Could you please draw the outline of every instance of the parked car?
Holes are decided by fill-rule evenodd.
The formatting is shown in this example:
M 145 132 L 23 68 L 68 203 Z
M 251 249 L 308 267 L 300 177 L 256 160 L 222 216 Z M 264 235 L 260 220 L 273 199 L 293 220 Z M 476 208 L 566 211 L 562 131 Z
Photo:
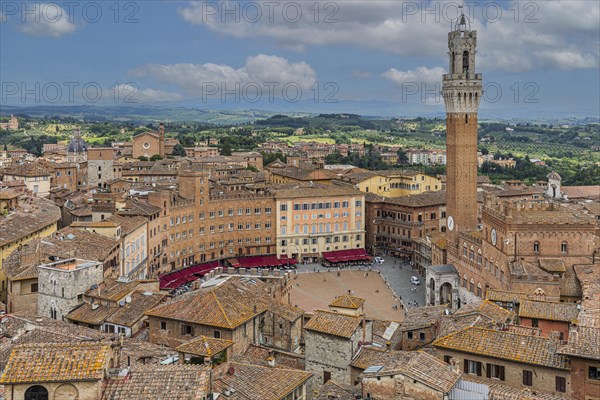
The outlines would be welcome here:
M 414 276 L 412 276 L 410 280 L 412 284 L 419 285 L 420 285 L 420 281 L 418 277 Z
M 374 259 L 375 263 L 383 264 L 385 260 L 383 258 L 379 257 L 375 257 Z

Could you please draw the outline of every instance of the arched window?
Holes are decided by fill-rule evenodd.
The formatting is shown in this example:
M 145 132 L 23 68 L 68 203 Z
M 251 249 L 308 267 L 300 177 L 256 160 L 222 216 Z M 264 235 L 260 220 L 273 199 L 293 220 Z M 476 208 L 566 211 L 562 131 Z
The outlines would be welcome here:
M 566 242 L 562 242 L 561 245 L 561 252 L 564 253 L 568 253 L 568 243 Z
M 469 73 L 469 53 L 468 51 L 464 51 L 463 54 L 463 73 Z
M 48 400 L 48 390 L 44 387 L 39 385 L 35 385 L 28 388 L 25 393 L 24 400 Z
M 536 240 L 533 244 L 533 252 L 535 253 L 539 253 L 540 251 L 540 243 L 537 241 Z

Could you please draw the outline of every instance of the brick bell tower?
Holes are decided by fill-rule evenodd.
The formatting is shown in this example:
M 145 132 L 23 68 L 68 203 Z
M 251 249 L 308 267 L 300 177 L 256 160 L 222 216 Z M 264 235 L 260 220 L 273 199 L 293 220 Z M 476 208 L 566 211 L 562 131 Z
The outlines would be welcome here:
M 477 36 L 477 32 L 470 29 L 470 22 L 464 14 L 453 25 L 452 31 L 448 33 L 449 59 L 449 73 L 443 76 L 443 85 L 442 89 L 447 117 L 446 125 L 447 177 L 446 185 L 447 195 L 447 222 L 450 242 L 457 243 L 456 239 L 458 232 L 468 230 L 477 229 L 478 217 L 477 190 L 477 152 L 478 110 L 482 92 L 482 74 L 475 72 L 475 60 Z

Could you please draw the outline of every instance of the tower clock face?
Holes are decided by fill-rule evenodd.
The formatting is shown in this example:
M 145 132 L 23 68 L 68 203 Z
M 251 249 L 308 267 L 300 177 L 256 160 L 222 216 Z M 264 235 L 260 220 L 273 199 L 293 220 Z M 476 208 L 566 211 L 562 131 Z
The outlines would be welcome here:
M 491 231 L 491 241 L 494 246 L 496 245 L 497 241 L 497 233 L 494 227 Z
M 454 227 L 454 220 L 452 216 L 449 216 L 447 221 L 448 229 L 451 231 L 453 231 Z

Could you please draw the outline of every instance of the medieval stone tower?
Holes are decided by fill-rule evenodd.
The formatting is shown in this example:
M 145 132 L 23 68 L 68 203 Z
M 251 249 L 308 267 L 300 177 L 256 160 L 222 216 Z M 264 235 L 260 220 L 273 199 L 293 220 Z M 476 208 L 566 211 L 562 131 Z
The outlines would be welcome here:
M 443 85 L 442 89 L 447 117 L 447 134 L 446 138 L 447 154 L 447 206 L 449 238 L 455 244 L 457 232 L 477 228 L 478 216 L 477 191 L 477 151 L 478 109 L 482 93 L 482 74 L 476 73 L 475 63 L 477 32 L 471 30 L 469 21 L 463 14 L 453 26 L 448 35 L 449 57 L 449 73 L 443 76 Z

